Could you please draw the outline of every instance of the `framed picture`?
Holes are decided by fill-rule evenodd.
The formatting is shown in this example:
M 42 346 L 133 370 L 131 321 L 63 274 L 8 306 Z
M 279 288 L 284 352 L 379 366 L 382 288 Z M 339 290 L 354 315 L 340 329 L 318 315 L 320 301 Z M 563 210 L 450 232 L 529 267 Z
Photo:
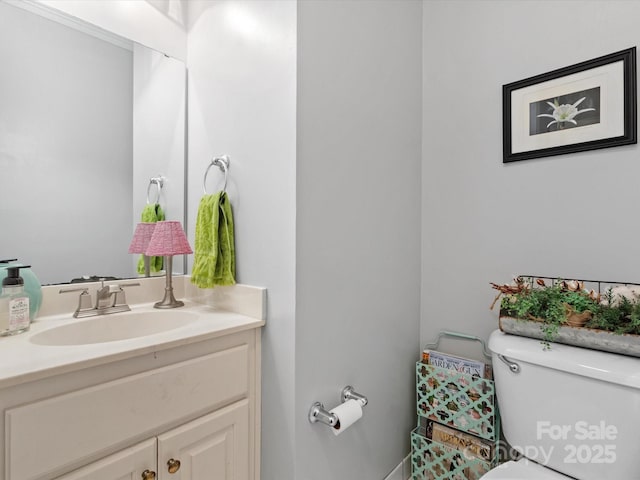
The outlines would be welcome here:
M 636 110 L 636 47 L 508 84 L 503 86 L 503 163 L 637 143 Z

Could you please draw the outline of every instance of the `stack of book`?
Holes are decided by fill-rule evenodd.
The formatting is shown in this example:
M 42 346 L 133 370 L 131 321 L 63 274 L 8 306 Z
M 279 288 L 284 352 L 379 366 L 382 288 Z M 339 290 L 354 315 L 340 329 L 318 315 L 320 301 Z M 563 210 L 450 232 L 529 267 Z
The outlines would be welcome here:
M 418 433 L 432 441 L 432 446 L 433 460 L 444 459 L 439 462 L 442 470 L 451 471 L 470 460 L 480 460 L 477 465 L 487 467 L 473 470 L 475 475 L 483 474 L 488 471 L 495 454 L 494 442 L 483 439 L 469 433 L 455 429 L 426 418 L 420 417 Z M 470 473 L 465 471 L 465 479 L 474 478 Z
M 444 369 L 472 375 L 472 376 L 481 378 L 492 379 L 492 369 L 491 364 L 458 356 L 447 354 L 438 351 L 426 349 L 422 353 L 422 363 L 436 366 Z
M 493 413 L 494 407 L 488 391 L 490 387 L 489 383 L 481 379 L 491 380 L 492 376 L 491 365 L 482 362 L 431 350 L 424 350 L 422 357 L 422 363 L 434 366 L 439 368 L 428 379 L 428 391 L 423 391 L 423 399 L 428 404 L 421 404 L 422 409 L 428 417 L 456 428 L 466 430 L 479 435 L 488 435 L 487 423 L 482 420 Z M 446 372 L 450 372 L 463 375 L 452 375 Z

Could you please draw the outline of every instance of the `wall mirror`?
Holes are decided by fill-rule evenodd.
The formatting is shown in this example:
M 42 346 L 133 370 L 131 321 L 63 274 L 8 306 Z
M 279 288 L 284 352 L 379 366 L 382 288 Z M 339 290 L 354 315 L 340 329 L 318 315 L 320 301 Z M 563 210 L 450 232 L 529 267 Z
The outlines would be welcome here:
M 159 203 L 167 219 L 185 222 L 185 128 L 186 68 L 182 62 L 49 8 L 30 2 L 0 1 L 0 208 L 0 258 L 15 258 L 30 265 L 43 284 L 67 283 L 85 277 L 136 278 L 138 256 L 127 254 L 134 228 L 147 202 Z M 173 273 L 184 273 L 184 263 L 175 259 Z M 150 180 L 163 177 L 162 188 Z

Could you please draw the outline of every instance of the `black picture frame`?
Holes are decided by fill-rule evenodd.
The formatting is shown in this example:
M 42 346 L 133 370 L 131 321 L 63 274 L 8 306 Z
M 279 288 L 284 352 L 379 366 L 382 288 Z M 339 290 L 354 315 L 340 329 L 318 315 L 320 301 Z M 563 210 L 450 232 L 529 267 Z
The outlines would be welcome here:
M 511 83 L 503 85 L 503 163 L 625 145 L 637 144 L 637 105 L 636 46 L 621 51 Z

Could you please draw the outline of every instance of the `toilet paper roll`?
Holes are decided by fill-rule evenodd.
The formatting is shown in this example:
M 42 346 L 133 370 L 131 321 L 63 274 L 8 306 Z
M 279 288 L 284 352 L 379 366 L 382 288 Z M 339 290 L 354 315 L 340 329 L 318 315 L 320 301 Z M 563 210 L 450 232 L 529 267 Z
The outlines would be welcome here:
M 350 399 L 329 411 L 338 417 L 338 422 L 332 429 L 333 433 L 337 436 L 352 425 L 361 418 L 363 413 L 361 404 L 356 400 Z

